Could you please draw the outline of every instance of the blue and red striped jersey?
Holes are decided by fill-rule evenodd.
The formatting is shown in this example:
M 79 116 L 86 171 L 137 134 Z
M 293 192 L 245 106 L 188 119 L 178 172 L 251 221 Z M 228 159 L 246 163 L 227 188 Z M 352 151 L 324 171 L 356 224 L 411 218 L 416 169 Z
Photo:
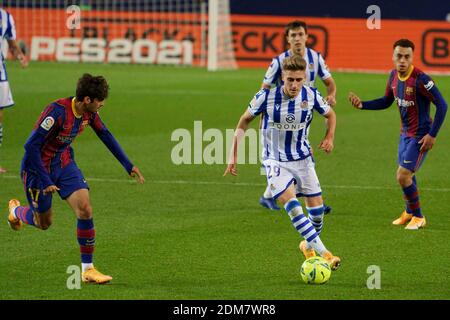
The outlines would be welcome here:
M 33 130 L 25 145 L 25 155 L 22 164 L 24 170 L 31 169 L 37 172 L 42 179 L 44 184 L 44 188 L 54 183 L 50 179 L 49 173 L 56 168 L 63 168 L 74 161 L 74 154 L 71 144 L 75 139 L 79 135 L 83 132 L 86 126 L 91 126 L 94 131 L 108 148 L 112 152 L 130 174 L 133 166 L 115 139 L 103 123 L 98 113 L 87 112 L 82 115 L 77 115 L 75 108 L 75 101 L 73 97 L 69 97 L 55 101 L 47 106 L 41 114 L 34 126 Z
M 411 67 L 411 69 L 404 78 L 400 77 L 397 70 L 392 70 L 389 77 L 385 92 L 384 97 L 375 100 L 363 102 L 363 109 L 372 110 L 378 110 L 388 108 L 395 100 L 398 107 L 401 119 L 401 134 L 410 137 L 420 137 L 429 134 L 435 137 L 444 119 L 447 108 L 447 105 L 432 79 L 422 71 L 415 67 Z M 430 105 L 431 101 L 435 104 L 437 109 L 434 121 L 430 116 Z
M 410 137 L 416 137 L 425 135 L 430 131 L 432 122 L 430 115 L 430 102 L 434 102 L 434 98 L 429 91 L 434 85 L 432 79 L 418 68 L 413 67 L 409 75 L 402 79 L 398 75 L 396 70 L 393 71 L 386 89 L 385 96 L 393 96 L 398 106 L 401 118 L 401 133 Z

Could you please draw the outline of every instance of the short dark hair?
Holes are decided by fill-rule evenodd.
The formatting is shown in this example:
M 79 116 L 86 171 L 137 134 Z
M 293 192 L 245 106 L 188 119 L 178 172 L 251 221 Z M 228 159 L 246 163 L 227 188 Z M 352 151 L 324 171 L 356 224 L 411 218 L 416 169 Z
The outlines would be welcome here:
M 407 39 L 399 39 L 394 43 L 393 48 L 394 49 L 398 46 L 406 48 L 412 48 L 412 51 L 414 51 L 415 47 L 414 43 L 411 40 Z
M 301 27 L 304 29 L 306 34 L 307 34 L 307 25 L 304 21 L 296 20 L 291 22 L 286 26 L 285 30 L 285 34 L 286 38 L 289 34 L 289 31 L 297 29 Z
M 109 86 L 106 80 L 103 76 L 93 76 L 90 74 L 86 73 L 77 81 L 76 95 L 76 99 L 81 102 L 87 95 L 92 101 L 95 99 L 102 101 L 106 99 L 108 95 Z
M 284 59 L 282 63 L 282 70 L 285 71 L 296 71 L 300 70 L 301 71 L 305 71 L 306 69 L 306 61 L 301 56 L 297 55 L 293 55 Z

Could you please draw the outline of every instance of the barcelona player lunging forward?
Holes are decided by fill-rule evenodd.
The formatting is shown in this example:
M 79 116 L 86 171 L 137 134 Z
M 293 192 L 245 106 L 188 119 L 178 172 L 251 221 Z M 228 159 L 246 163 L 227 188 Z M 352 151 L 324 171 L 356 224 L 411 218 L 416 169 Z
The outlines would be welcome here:
M 407 224 L 406 229 L 415 230 L 426 226 L 426 219 L 422 214 L 419 199 L 419 194 L 415 174 L 423 162 L 428 151 L 432 149 L 439 130 L 443 122 L 448 108 L 446 103 L 432 79 L 422 71 L 412 65 L 414 45 L 410 40 L 402 39 L 395 42 L 393 47 L 394 51 L 393 58 L 395 69 L 391 71 L 384 96 L 378 99 L 370 101 L 361 101 L 359 97 L 352 93 L 349 94 L 349 99 L 354 107 L 365 110 L 379 110 L 388 108 L 395 100 L 399 109 L 401 120 L 401 131 L 398 152 L 398 161 L 397 180 L 402 188 L 406 205 L 406 209 L 399 218 L 393 221 L 393 225 L 403 225 Z M 430 101 L 436 105 L 436 112 L 433 122 L 430 116 Z
M 100 119 L 98 111 L 103 106 L 108 94 L 109 87 L 104 77 L 85 74 L 78 80 L 75 97 L 63 98 L 48 105 L 42 113 L 25 145 L 25 154 L 22 161 L 21 174 L 29 206 L 21 206 L 19 201 L 15 199 L 9 200 L 9 209 L 8 222 L 13 230 L 20 230 L 24 223 L 43 230 L 48 229 L 52 222 L 52 194 L 57 191 L 61 198 L 67 201 L 77 217 L 77 237 L 80 247 L 82 266 L 82 280 L 86 282 L 105 283 L 111 281 L 112 277 L 104 275 L 95 269 L 93 263 L 93 254 L 95 243 L 95 230 L 87 183 L 75 162 L 71 144 L 86 126 L 91 126 L 97 135 L 119 161 L 130 175 L 136 177 L 139 183 L 144 183 L 144 178 L 137 167 L 132 164 L 116 140 Z

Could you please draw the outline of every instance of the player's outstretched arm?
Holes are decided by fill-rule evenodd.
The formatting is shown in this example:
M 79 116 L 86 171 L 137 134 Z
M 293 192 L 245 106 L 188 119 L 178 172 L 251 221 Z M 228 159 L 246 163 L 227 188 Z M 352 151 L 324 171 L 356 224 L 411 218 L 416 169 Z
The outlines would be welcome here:
M 394 98 L 392 92 L 389 92 L 389 94 L 377 99 L 372 100 L 368 101 L 361 101 L 361 100 L 358 96 L 351 92 L 350 91 L 348 98 L 352 105 L 356 108 L 364 110 L 381 110 L 386 109 L 390 107 L 394 100 Z
M 239 143 L 244 136 L 247 129 L 250 123 L 255 117 L 255 116 L 251 114 L 247 109 L 239 120 L 233 139 L 232 147 L 231 148 L 230 155 L 227 167 L 223 175 L 224 177 L 229 173 L 234 176 L 237 176 L 237 167 L 236 169 L 237 161 L 237 152 Z
M 349 92 L 348 98 L 350 103 L 352 104 L 352 106 L 358 109 L 362 109 L 362 102 L 360 98 L 355 94 L 353 92 Z
M 142 184 L 145 182 L 145 178 L 144 177 L 141 173 L 139 169 L 135 166 L 134 165 L 131 171 L 130 176 L 136 178 L 139 183 Z

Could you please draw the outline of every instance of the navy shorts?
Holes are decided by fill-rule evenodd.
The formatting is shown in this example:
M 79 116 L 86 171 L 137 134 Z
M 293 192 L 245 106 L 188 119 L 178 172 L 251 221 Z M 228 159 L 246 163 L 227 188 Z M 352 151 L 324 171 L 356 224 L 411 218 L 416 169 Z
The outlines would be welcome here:
M 89 189 L 89 188 L 84 178 L 82 173 L 74 162 L 72 162 L 64 168 L 58 168 L 52 169 L 50 176 L 55 185 L 60 189 L 58 192 L 61 198 L 64 200 L 74 192 L 81 189 Z M 26 169 L 22 169 L 21 175 L 28 202 L 33 211 L 40 213 L 44 213 L 50 209 L 52 204 L 52 195 L 51 193 L 44 195 L 43 192 L 43 185 L 41 180 L 35 172 L 32 170 Z
M 415 172 L 419 169 L 425 158 L 428 152 L 420 152 L 421 144 L 418 143 L 422 138 L 408 137 L 401 135 L 400 138 L 398 152 L 398 165 L 411 171 Z

